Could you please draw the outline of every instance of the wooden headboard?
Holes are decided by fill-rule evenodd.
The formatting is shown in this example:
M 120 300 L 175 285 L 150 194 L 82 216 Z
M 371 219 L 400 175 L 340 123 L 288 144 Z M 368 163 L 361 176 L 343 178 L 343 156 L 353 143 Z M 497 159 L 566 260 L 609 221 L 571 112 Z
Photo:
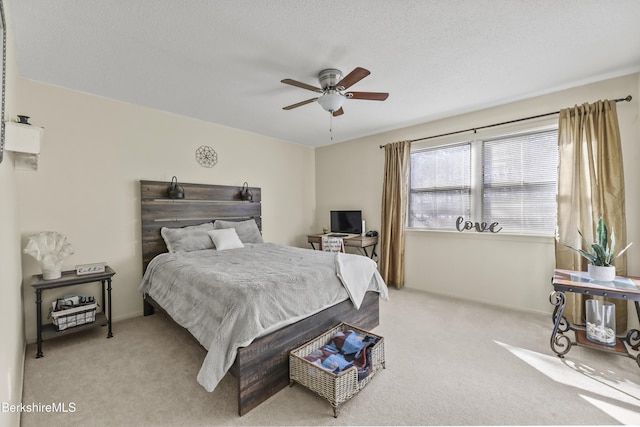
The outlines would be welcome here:
M 181 227 L 199 224 L 219 219 L 240 221 L 254 218 L 261 230 L 261 188 L 249 187 L 253 195 L 252 201 L 242 201 L 239 196 L 243 187 L 200 184 L 178 183 L 184 188 L 185 199 L 169 199 L 167 191 L 171 182 L 140 180 L 141 196 L 142 257 L 143 273 L 149 263 L 156 255 L 168 251 L 160 232 L 162 227 Z

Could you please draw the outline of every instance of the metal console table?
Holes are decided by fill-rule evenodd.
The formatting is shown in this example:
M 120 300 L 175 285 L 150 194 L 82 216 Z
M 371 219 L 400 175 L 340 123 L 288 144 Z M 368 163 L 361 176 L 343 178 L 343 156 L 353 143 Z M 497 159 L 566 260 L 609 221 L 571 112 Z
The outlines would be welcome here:
M 600 282 L 589 279 L 587 273 L 575 271 L 556 269 L 552 280 L 553 290 L 549 297 L 550 303 L 555 306 L 552 317 L 554 325 L 550 341 L 551 348 L 561 359 L 571 349 L 572 345 L 584 346 L 614 353 L 632 358 L 640 365 L 640 330 L 630 329 L 625 336 L 617 336 L 615 346 L 607 346 L 587 340 L 585 328 L 570 323 L 563 315 L 566 304 L 565 292 L 572 292 L 587 295 L 608 297 L 630 301 L 634 301 L 637 314 L 640 321 L 640 278 L 618 277 L 612 282 Z M 564 333 L 572 331 L 576 334 L 574 340 Z M 630 349 L 636 353 L 631 355 Z
M 36 358 L 43 358 L 42 343 L 44 340 L 62 336 L 98 326 L 108 326 L 107 339 L 113 336 L 112 328 L 111 311 L 112 307 L 111 300 L 111 290 L 112 278 L 115 274 L 115 271 L 107 265 L 104 272 L 82 275 L 77 275 L 75 270 L 64 271 L 60 278 L 51 280 L 44 280 L 41 274 L 33 276 L 31 285 L 35 290 L 36 294 L 37 336 L 37 349 Z M 51 324 L 42 325 L 42 292 L 45 290 L 89 283 L 93 282 L 101 282 L 102 286 L 102 303 L 103 311 L 96 314 L 96 318 L 95 322 L 59 331 Z M 105 298 L 105 289 L 106 291 L 106 301 Z

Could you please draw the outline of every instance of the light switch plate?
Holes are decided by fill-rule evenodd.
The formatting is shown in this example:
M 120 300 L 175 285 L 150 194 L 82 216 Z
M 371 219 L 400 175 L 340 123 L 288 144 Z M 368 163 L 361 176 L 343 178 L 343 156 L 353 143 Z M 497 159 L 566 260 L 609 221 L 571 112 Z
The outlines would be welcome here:
M 105 272 L 106 268 L 106 262 L 101 262 L 99 263 L 94 263 L 88 264 L 76 265 L 76 274 L 79 275 L 93 274 L 97 273 L 101 273 Z

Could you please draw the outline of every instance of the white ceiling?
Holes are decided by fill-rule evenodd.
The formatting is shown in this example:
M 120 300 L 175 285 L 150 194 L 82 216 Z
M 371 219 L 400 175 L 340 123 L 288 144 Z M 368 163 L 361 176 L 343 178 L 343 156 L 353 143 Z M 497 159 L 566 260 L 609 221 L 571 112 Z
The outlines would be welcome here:
M 640 0 L 273 0 L 9 0 L 19 71 L 21 77 L 313 146 L 322 146 L 534 96 L 603 79 L 640 71 Z M 345 75 L 358 65 L 372 72 L 349 90 L 390 92 L 388 101 L 347 100 L 343 106 L 345 114 L 333 119 L 333 141 L 329 138 L 330 116 L 315 102 L 287 112 L 282 107 L 316 96 L 313 92 L 279 83 L 285 77 L 318 86 L 317 73 L 324 68 L 340 68 Z

